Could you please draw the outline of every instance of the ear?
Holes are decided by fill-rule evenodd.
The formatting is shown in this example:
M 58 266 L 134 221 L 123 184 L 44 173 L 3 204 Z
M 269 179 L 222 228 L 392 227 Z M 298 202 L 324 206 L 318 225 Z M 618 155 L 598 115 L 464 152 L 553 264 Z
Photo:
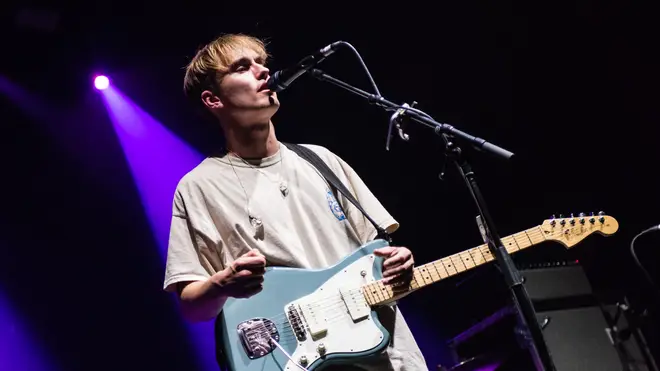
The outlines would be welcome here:
M 214 109 L 222 108 L 224 106 L 223 105 L 219 97 L 209 90 L 206 90 L 202 92 L 201 97 L 203 103 L 207 108 Z

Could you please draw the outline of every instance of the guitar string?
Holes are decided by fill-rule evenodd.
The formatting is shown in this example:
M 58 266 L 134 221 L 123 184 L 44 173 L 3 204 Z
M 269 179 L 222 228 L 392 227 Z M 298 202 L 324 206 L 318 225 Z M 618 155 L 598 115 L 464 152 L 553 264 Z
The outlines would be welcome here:
M 487 246 L 481 244 L 480 246 L 448 256 L 432 262 L 428 263 L 422 266 L 433 266 L 441 280 L 456 275 L 473 268 L 495 261 Z M 546 236 L 540 228 L 537 228 L 532 231 L 523 231 L 513 235 L 505 237 L 502 240 L 512 239 L 515 244 L 508 244 L 516 249 L 511 249 L 514 253 L 523 249 L 545 241 L 549 238 L 557 237 L 564 234 L 564 231 L 551 232 L 550 236 Z M 474 250 L 478 250 L 484 260 L 478 264 L 472 263 L 473 266 L 468 267 L 461 256 L 467 254 L 471 257 Z M 339 297 L 339 301 L 331 303 L 331 306 L 349 305 L 344 303 L 339 295 L 333 295 L 306 304 L 318 306 L 329 300 L 335 300 Z M 285 313 L 280 313 L 272 317 L 267 318 L 275 323 L 281 325 L 289 322 Z M 522 234 L 522 238 L 527 237 L 532 244 L 521 248 L 515 238 Z M 436 265 L 439 263 L 444 266 L 444 261 L 448 259 L 451 263 L 444 268 L 448 276 L 443 278 Z M 457 265 L 452 257 L 460 260 L 465 269 L 457 268 L 451 269 L 456 273 L 450 273 L 446 268 L 451 268 L 451 264 Z M 347 293 L 356 293 L 362 290 L 362 288 L 357 288 L 344 291 Z M 367 286 L 375 284 L 380 287 L 379 280 L 362 286 Z M 539 242 L 535 243 L 531 240 L 538 238 L 539 236 L 543 239 Z M 380 300 L 378 294 L 372 293 L 375 299 Z M 485 257 L 484 254 L 491 256 L 491 260 Z M 433 283 L 440 280 L 433 281 L 433 277 L 429 277 Z M 383 285 L 379 289 L 383 289 L 388 285 Z M 423 276 L 421 281 L 426 281 Z
M 280 340 L 295 340 L 297 343 L 298 341 L 297 337 L 293 333 L 293 329 L 289 323 L 286 323 L 279 326 L 275 326 L 278 330 L 278 334 L 280 334 Z M 269 327 L 262 323 L 249 332 L 248 336 L 253 335 L 258 335 L 262 336 L 265 334 L 270 334 L 271 331 Z M 345 312 L 340 312 L 330 317 L 326 317 L 326 322 L 330 324 L 337 321 L 339 317 L 346 317 L 351 318 L 349 314 Z M 284 328 L 279 328 L 283 326 L 287 326 Z
M 417 269 L 424 266 L 433 267 L 440 279 L 441 280 L 461 273 L 472 268 L 489 263 L 495 260 L 493 257 L 490 261 L 484 254 L 492 256 L 487 246 L 482 245 L 472 249 L 466 250 L 415 268 Z M 524 231 L 519 233 L 526 233 L 527 236 L 531 237 L 530 240 L 538 238 L 539 236 L 544 237 L 542 241 L 520 248 L 518 243 L 515 239 L 516 235 L 506 237 L 502 240 L 513 239 L 515 243 L 515 249 L 510 249 L 514 253 L 528 247 L 530 247 L 541 242 L 548 238 L 539 230 L 534 230 L 529 232 Z M 472 252 L 477 249 L 484 261 L 479 260 L 476 265 L 473 260 L 473 266 L 468 267 L 463 260 L 464 260 L 461 255 L 469 254 L 472 259 Z M 306 304 L 308 305 L 315 304 L 313 305 L 318 306 L 329 300 L 336 300 L 336 295 L 329 295 L 331 296 L 324 297 Z M 440 264 L 444 265 L 444 260 L 448 260 L 451 262 L 443 268 L 448 276 L 443 278 L 436 265 Z M 278 320 L 283 319 L 287 321 L 285 313 L 280 313 L 267 319 L 272 320 Z M 456 259 L 460 260 L 463 265 L 464 270 L 460 267 L 451 269 L 451 274 L 447 268 L 452 268 L 451 264 L 456 265 L 455 260 Z M 388 285 L 380 285 L 378 280 L 362 286 L 367 286 L 376 284 L 382 292 Z M 354 289 L 346 290 L 345 293 L 354 294 L 363 289 L 362 287 Z M 563 232 L 554 232 L 549 237 L 556 237 L 563 234 Z M 379 294 L 373 292 L 372 294 L 376 300 L 380 300 Z M 429 276 L 428 278 L 434 283 L 438 281 Z M 426 284 L 425 280 L 423 276 L 422 279 L 423 283 Z M 424 285 L 418 283 L 419 287 Z M 341 300 L 340 302 L 334 304 L 342 304 Z
M 284 329 L 278 330 L 282 332 L 282 336 L 286 339 L 287 338 L 296 337 L 292 334 L 293 330 L 288 320 L 284 322 L 278 324 L 281 329 L 284 325 Z M 336 322 L 334 321 L 341 317 L 346 317 L 351 318 L 349 314 L 341 310 L 337 310 L 334 315 L 328 316 L 324 316 L 327 323 Z M 337 300 L 333 304 L 325 307 L 326 314 L 332 307 L 339 306 L 348 306 L 343 301 L 339 294 L 326 298 L 326 300 L 331 299 Z M 529 237 L 534 238 L 533 234 L 540 234 L 542 233 L 539 231 L 526 232 Z M 484 253 L 483 249 L 488 247 L 482 246 L 474 248 L 480 250 L 481 255 L 485 254 Z M 515 236 L 511 236 L 514 238 L 514 242 L 516 242 L 517 249 L 512 252 L 515 252 L 521 250 L 519 246 L 517 241 L 515 241 Z M 311 307 L 312 305 L 319 306 L 319 301 L 306 304 Z M 265 325 L 260 326 L 264 330 L 260 334 L 262 335 L 268 331 Z M 559 232 L 557 233 L 553 233 L 550 237 L 555 237 L 558 235 L 563 233 Z M 522 249 L 533 246 L 534 242 L 530 240 L 533 244 L 523 247 Z M 467 267 L 463 261 L 463 263 L 467 271 L 471 267 Z M 466 252 L 462 252 L 456 255 L 460 258 L 459 254 L 463 254 Z M 457 273 L 461 273 L 463 271 L 457 271 Z M 470 252 L 475 250 L 471 249 Z M 437 263 L 436 261 L 431 263 Z M 472 254 L 469 255 L 472 257 Z M 483 263 L 478 264 L 482 265 Z M 477 265 L 473 266 L 476 267 Z M 256 328 L 259 329 L 259 327 Z
M 335 300 L 335 302 L 327 306 L 323 306 L 326 312 L 337 306 L 344 307 L 350 306 L 350 303 L 345 303 L 339 294 L 334 294 L 322 300 L 305 304 L 310 307 L 313 305 L 318 307 L 322 301 Z M 291 338 L 296 338 L 293 333 L 293 328 L 286 317 L 283 322 L 272 322 L 285 338 L 289 338 L 288 340 L 292 340 Z M 323 317 L 327 323 L 335 322 L 340 317 L 346 317 L 351 318 L 349 313 L 341 310 L 336 310 L 334 315 Z M 483 257 L 482 249 L 488 247 L 483 245 L 478 247 L 449 256 L 448 258 L 456 255 L 460 258 L 460 254 L 464 254 L 475 250 L 479 250 Z M 534 243 L 531 238 L 532 245 L 530 245 L 520 248 L 517 241 L 515 239 L 516 235 L 512 235 L 503 239 L 511 238 L 514 239 L 517 249 L 512 251 L 515 252 L 525 248 L 530 247 L 539 243 Z M 257 334 L 262 335 L 269 332 L 264 323 L 254 328 L 261 331 Z M 526 233 L 527 237 L 535 237 L 531 234 L 543 235 L 543 232 L 539 230 L 535 230 L 530 232 L 525 231 L 519 233 Z M 465 269 L 464 271 L 492 261 L 492 260 L 469 267 L 463 262 Z M 549 237 L 555 237 L 564 234 L 564 232 L 553 232 Z M 274 318 L 282 316 L 286 316 L 284 313 L 273 317 Z M 356 291 L 362 289 L 353 289 L 349 291 Z M 439 261 L 435 261 L 427 264 L 433 264 Z M 462 271 L 457 271 L 458 272 L 453 275 L 464 272 Z M 544 240 L 548 239 L 544 236 Z M 486 253 L 490 253 L 489 249 Z M 472 253 L 468 255 L 472 257 Z M 253 330 L 250 334 L 254 334 Z
M 484 254 L 484 253 L 490 255 L 490 250 L 483 250 L 488 248 L 482 245 L 478 247 L 452 255 L 446 258 L 440 259 L 443 260 L 448 259 L 456 266 L 455 260 L 452 257 L 456 258 L 461 261 L 465 269 L 461 270 L 460 265 L 458 268 L 454 268 L 455 273 L 450 273 L 446 270 L 452 266 L 449 263 L 444 269 L 449 276 L 453 276 L 471 268 L 488 263 L 495 259 L 488 260 Z M 461 256 L 467 252 L 473 258 L 472 252 L 477 249 L 484 259 L 484 263 L 480 262 L 478 265 L 473 262 L 474 266 L 468 267 Z M 332 295 L 323 299 L 308 303 L 307 305 L 319 306 L 328 300 L 335 300 L 339 297 L 339 301 L 332 303 L 331 307 L 336 305 L 340 306 L 343 305 L 348 306 L 348 304 L 344 304 L 340 297 Z M 281 313 L 270 318 L 269 319 L 276 323 L 281 324 L 287 322 L 286 314 Z M 538 229 L 530 232 L 525 231 L 519 233 L 526 233 L 530 237 L 530 241 L 534 244 L 532 239 L 536 239 L 539 235 L 543 236 L 543 232 Z M 442 276 L 438 270 L 437 264 L 441 261 L 436 261 L 427 264 L 430 271 L 432 265 L 440 279 L 447 278 Z M 516 235 L 509 236 L 504 239 L 513 238 L 516 244 L 510 246 L 516 246 L 518 249 L 512 249 L 512 253 L 520 250 L 519 244 L 515 239 Z M 555 237 L 564 233 L 560 232 L 553 232 L 550 237 Z M 362 290 L 362 288 L 347 290 L 347 292 L 356 292 Z M 431 274 L 431 276 L 425 277 L 434 282 L 438 281 L 434 281 Z M 426 280 L 424 276 L 422 276 L 423 283 L 426 284 Z M 385 285 L 378 288 L 384 290 L 385 290 Z M 379 295 L 374 293 L 375 298 L 378 299 Z M 375 283 L 378 284 L 379 281 L 375 281 L 371 283 Z M 533 245 L 529 245 L 522 248 L 526 248 Z M 417 284 L 421 287 L 424 285 Z M 386 295 L 390 295 L 388 291 Z M 548 238 L 545 236 L 544 240 Z

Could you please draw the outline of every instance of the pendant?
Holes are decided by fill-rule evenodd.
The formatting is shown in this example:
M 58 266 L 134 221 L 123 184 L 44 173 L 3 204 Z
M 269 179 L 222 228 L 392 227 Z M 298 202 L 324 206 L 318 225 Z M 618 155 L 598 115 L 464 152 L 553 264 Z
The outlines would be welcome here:
M 285 183 L 287 182 L 281 182 L 279 187 L 280 191 L 285 198 L 288 194 L 289 192 L 288 185 Z
M 250 224 L 256 229 L 260 228 L 263 224 L 262 220 L 260 218 L 249 215 Z

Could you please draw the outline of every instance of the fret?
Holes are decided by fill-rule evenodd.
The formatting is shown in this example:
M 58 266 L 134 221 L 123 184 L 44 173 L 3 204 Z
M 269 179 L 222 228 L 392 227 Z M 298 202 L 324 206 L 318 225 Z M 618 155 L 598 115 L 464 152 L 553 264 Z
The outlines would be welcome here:
M 366 285 L 362 287 L 362 292 L 368 305 L 373 305 L 375 302 L 370 295 L 370 292 L 368 288 L 368 285 Z
M 480 264 L 484 264 L 488 262 L 489 262 L 488 257 L 490 255 L 485 254 L 484 251 L 484 250 L 488 251 L 488 247 L 486 245 L 482 245 L 475 249 L 477 250 L 480 257 Z
M 533 244 L 537 244 L 546 241 L 545 237 L 543 233 L 539 227 L 536 227 L 529 229 L 525 232 L 533 243 Z
M 420 285 L 416 278 L 414 276 L 410 283 L 410 286 L 415 288 L 416 289 L 423 287 L 423 285 Z
M 515 252 L 520 250 L 519 242 L 515 235 L 513 235 L 508 238 L 507 243 L 505 246 L 506 247 L 508 252 L 511 253 Z
M 518 250 L 530 246 L 530 242 L 531 242 L 524 233 L 518 233 L 516 234 L 515 235 L 515 239 L 518 245 Z
M 430 283 L 432 283 L 433 282 L 428 282 L 421 271 L 418 269 L 414 269 L 413 272 L 413 276 L 417 281 L 422 283 L 421 286 L 425 286 Z
M 434 277 L 434 271 L 430 269 L 431 265 L 430 264 L 425 264 L 415 269 L 417 269 L 421 270 L 427 281 L 431 282 L 429 283 L 434 283 L 440 280 L 439 276 Z
M 387 301 L 388 300 L 393 296 L 391 290 L 391 288 L 380 281 L 379 282 L 380 288 L 379 292 L 380 291 L 383 298 L 383 301 Z
M 490 262 L 494 260 L 495 259 L 490 251 L 489 247 L 485 245 L 484 246 L 484 247 L 479 250 L 485 255 L 487 262 Z
M 460 253 L 459 254 L 459 255 L 462 259 L 463 262 L 466 267 L 466 269 L 470 269 L 476 267 L 475 263 L 474 262 L 470 253 L 470 250 L 468 250 L 468 251 Z
M 472 255 L 475 266 L 478 266 L 483 264 L 486 262 L 484 257 L 482 253 L 481 252 L 480 248 L 475 248 L 470 250 Z
M 446 277 L 447 276 L 443 277 L 443 276 L 438 268 L 436 263 L 434 262 L 428 264 L 426 265 L 432 266 L 435 271 L 438 278 L 436 279 L 439 280 L 440 280 Z
M 458 254 L 454 254 L 450 256 L 450 258 L 456 268 L 457 271 L 462 273 L 463 272 L 467 270 L 467 268 L 464 263 L 463 261 Z
M 436 269 L 440 273 L 440 277 L 442 278 L 446 278 L 450 276 L 449 272 L 447 270 L 441 260 L 439 260 L 432 263 Z M 437 268 L 440 267 L 440 269 Z
M 520 250 L 520 248 L 517 242 L 514 237 L 509 236 L 501 239 L 502 243 L 508 252 L 511 253 Z
M 447 258 L 444 258 L 440 259 L 440 261 L 443 265 L 448 273 L 449 276 L 452 276 L 457 274 L 458 273 L 451 260 L 452 259 Z
M 385 296 L 383 293 L 382 288 L 383 284 L 381 281 L 377 281 L 376 287 L 376 291 L 379 301 L 385 301 Z

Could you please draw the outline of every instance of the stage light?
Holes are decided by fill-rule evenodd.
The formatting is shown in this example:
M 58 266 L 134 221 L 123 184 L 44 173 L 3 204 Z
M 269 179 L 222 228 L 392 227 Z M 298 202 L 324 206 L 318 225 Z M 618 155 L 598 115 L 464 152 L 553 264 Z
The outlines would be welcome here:
M 103 90 L 107 88 L 109 85 L 109 80 L 106 76 L 100 75 L 95 78 L 94 83 L 95 87 L 99 90 Z

